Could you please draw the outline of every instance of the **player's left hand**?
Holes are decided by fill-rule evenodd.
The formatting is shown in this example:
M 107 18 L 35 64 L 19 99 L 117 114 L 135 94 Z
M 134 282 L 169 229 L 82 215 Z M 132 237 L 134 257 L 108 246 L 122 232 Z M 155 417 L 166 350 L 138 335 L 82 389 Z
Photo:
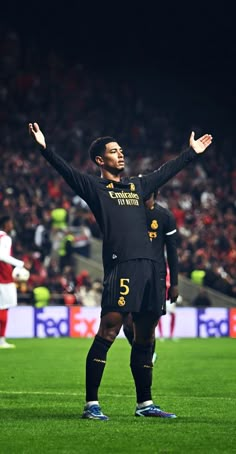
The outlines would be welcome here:
M 212 142 L 213 138 L 212 135 L 208 134 L 205 134 L 199 138 L 200 139 L 195 140 L 195 133 L 196 132 L 192 131 L 189 142 L 190 147 L 194 149 L 194 151 L 198 154 L 203 153 L 206 149 Z
M 177 299 L 179 294 L 178 291 L 178 286 L 171 286 L 168 290 L 168 298 L 172 304 L 173 303 L 176 302 Z
M 34 122 L 36 123 L 29 123 L 29 134 L 33 137 L 35 141 L 45 149 L 46 147 L 46 143 L 44 135 L 40 129 L 38 123 Z

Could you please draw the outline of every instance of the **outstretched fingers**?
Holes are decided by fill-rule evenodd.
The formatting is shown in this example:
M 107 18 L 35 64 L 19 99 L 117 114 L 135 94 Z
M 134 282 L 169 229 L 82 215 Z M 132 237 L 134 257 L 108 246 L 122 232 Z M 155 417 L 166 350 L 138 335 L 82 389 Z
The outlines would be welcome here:
M 203 136 L 199 138 L 199 140 L 201 143 L 205 148 L 209 146 L 212 142 L 212 136 L 210 134 L 207 134 L 203 135 Z
M 198 139 L 205 145 L 207 145 L 212 142 L 212 135 L 208 134 L 204 134 L 203 136 Z
M 194 131 L 192 131 L 190 138 L 190 145 L 194 150 L 197 153 L 201 153 L 205 151 L 205 149 L 209 147 L 209 145 L 211 145 L 213 138 L 211 134 L 205 134 L 196 140 L 194 139 L 195 135 Z
M 33 125 L 35 132 L 38 132 L 40 130 L 39 126 L 37 122 L 34 122 Z
M 31 133 L 35 133 L 39 131 L 40 129 L 38 123 L 34 122 L 35 123 L 29 123 L 29 132 Z

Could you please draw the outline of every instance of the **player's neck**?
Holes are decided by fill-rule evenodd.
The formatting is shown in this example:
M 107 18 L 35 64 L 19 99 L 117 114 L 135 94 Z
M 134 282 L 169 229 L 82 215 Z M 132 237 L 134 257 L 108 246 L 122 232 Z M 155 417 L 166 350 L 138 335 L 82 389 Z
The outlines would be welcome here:
M 101 178 L 102 178 L 118 182 L 120 182 L 121 179 L 120 172 L 119 173 L 115 172 L 112 172 L 108 170 L 102 169 L 101 172 Z

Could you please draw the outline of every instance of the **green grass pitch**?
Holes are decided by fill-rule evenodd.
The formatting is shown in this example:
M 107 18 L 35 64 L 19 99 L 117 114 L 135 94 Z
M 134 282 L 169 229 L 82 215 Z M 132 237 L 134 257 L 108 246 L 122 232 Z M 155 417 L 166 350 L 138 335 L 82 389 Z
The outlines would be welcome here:
M 54 454 L 153 453 L 193 454 L 236 453 L 236 340 L 228 338 L 193 339 L 180 339 L 178 343 L 168 340 L 162 343 L 157 342 L 158 359 L 154 367 L 153 384 L 153 400 L 165 410 L 175 412 L 179 418 L 171 420 L 165 420 L 157 418 L 134 418 L 135 402 L 135 393 L 129 365 L 130 346 L 125 339 L 117 339 L 109 353 L 100 391 L 100 402 L 103 412 L 110 417 L 109 421 L 82 420 L 81 415 L 84 404 L 85 357 L 93 339 L 51 338 L 49 339 L 19 339 L 13 340 L 17 348 L 13 350 L 0 350 L 0 454 Z

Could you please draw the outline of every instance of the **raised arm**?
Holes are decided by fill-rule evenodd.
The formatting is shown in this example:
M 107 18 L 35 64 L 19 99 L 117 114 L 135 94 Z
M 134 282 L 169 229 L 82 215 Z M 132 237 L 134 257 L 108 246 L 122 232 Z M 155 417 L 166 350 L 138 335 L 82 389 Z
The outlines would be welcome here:
M 41 148 L 41 152 L 44 157 L 57 171 L 64 179 L 70 187 L 88 203 L 91 199 L 91 193 L 93 192 L 91 187 L 90 182 L 88 175 L 81 173 L 71 165 L 64 160 L 64 159 L 51 149 L 47 147 L 45 137 L 38 124 L 39 123 L 29 123 L 29 132 L 35 141 Z
M 151 193 L 156 191 L 160 187 L 164 185 L 164 184 L 195 159 L 207 149 L 211 144 L 213 139 L 210 134 L 205 134 L 195 141 L 195 132 L 193 131 L 190 136 L 189 143 L 189 148 L 174 159 L 170 160 L 164 164 L 158 169 L 152 173 L 148 175 L 141 177 L 141 182 L 143 190 L 144 198 L 148 197 Z

